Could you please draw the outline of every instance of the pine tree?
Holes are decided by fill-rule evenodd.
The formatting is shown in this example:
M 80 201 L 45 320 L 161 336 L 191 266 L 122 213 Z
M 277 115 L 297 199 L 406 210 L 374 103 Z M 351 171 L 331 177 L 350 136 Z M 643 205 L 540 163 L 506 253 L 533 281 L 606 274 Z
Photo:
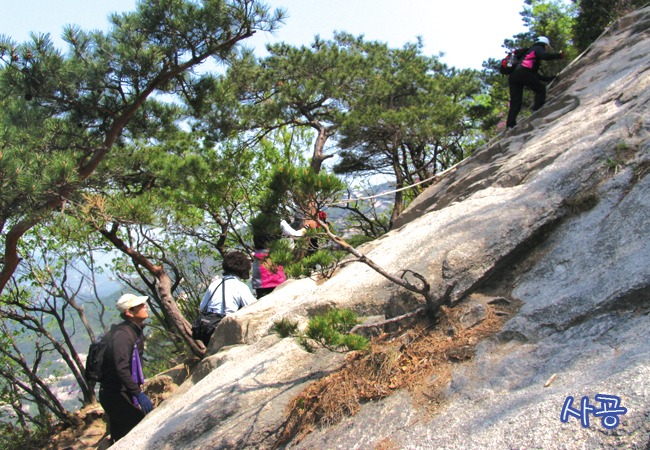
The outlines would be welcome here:
M 468 101 L 481 90 L 477 75 L 473 70 L 457 70 L 446 66 L 435 57 L 423 56 L 421 42 L 406 45 L 400 49 L 394 49 L 381 42 L 367 42 L 349 37 L 351 44 L 360 50 L 365 61 L 359 72 L 361 76 L 358 87 L 347 94 L 344 100 L 348 110 L 342 122 L 340 133 L 341 160 L 334 168 L 336 173 L 370 174 L 377 173 L 388 174 L 395 177 L 397 189 L 426 180 L 430 181 L 406 194 L 397 192 L 391 218 L 391 224 L 402 211 L 408 199 L 416 195 L 431 182 L 432 176 L 466 157 L 472 149 L 471 119 L 467 107 Z
M 147 186 L 146 173 L 126 181 L 117 181 L 110 166 L 118 160 L 126 164 L 133 153 L 127 145 L 141 139 L 154 140 L 159 133 L 177 128 L 181 110 L 177 103 L 164 103 L 157 94 L 188 94 L 204 79 L 190 71 L 211 57 L 221 61 L 227 60 L 240 42 L 259 30 L 273 30 L 283 17 L 281 12 L 272 13 L 258 0 L 206 0 L 200 3 L 187 0 L 149 0 L 138 3 L 136 12 L 112 15 L 110 32 L 85 32 L 77 27 L 69 27 L 64 34 L 69 50 L 64 54 L 54 48 L 48 35 L 33 35 L 31 41 L 17 46 L 7 38 L 0 43 L 0 96 L 4 104 L 0 120 L 4 126 L 0 130 L 0 228 L 4 245 L 0 275 L 0 291 L 5 287 L 20 262 L 18 251 L 21 237 L 35 225 L 71 205 L 86 203 L 94 197 L 96 207 L 101 205 L 102 197 L 94 194 L 123 188 Z M 189 325 L 179 312 L 170 294 L 171 284 L 163 269 L 150 265 L 144 267 L 158 278 L 162 307 L 166 308 L 189 345 L 196 345 L 189 335 Z M 120 245 L 121 237 L 113 235 L 115 244 Z
M 227 77 L 216 80 L 210 91 L 199 103 L 190 105 L 199 119 L 197 126 L 205 128 L 219 138 L 225 133 L 256 132 L 252 140 L 259 139 L 271 131 L 283 128 L 310 130 L 316 133 L 310 165 L 315 173 L 319 172 L 324 161 L 335 155 L 326 153 L 325 146 L 329 139 L 335 135 L 345 109 L 341 101 L 349 90 L 359 86 L 357 72 L 362 63 L 360 54 L 344 35 L 338 35 L 331 41 L 323 41 L 317 36 L 310 46 L 295 47 L 282 43 L 268 46 L 270 56 L 258 59 L 250 52 L 243 52 L 228 71 Z M 217 101 L 223 103 L 222 107 L 206 111 L 206 102 Z

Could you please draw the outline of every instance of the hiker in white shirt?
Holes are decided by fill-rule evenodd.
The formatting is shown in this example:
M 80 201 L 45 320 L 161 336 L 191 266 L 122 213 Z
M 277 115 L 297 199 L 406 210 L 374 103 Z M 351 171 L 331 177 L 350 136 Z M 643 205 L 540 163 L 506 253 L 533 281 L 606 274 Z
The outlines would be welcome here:
M 223 259 L 223 278 L 213 281 L 209 286 L 200 305 L 200 310 L 205 310 L 207 304 L 207 311 L 211 313 L 220 314 L 226 316 L 234 313 L 238 310 L 256 301 L 248 286 L 240 280 L 250 278 L 251 263 L 248 257 L 244 253 L 235 251 L 225 255 Z

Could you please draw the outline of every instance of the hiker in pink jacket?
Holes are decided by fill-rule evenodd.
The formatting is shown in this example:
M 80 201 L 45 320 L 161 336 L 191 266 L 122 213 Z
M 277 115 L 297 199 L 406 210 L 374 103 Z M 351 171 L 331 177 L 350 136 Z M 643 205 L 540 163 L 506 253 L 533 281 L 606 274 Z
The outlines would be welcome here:
M 272 292 L 278 286 L 286 281 L 286 277 L 282 266 L 273 265 L 268 259 L 269 250 L 267 247 L 270 240 L 260 236 L 254 236 L 254 242 L 255 250 L 253 255 L 252 286 L 255 289 L 257 300 Z
M 535 100 L 532 111 L 536 111 L 544 105 L 546 98 L 546 87 L 541 83 L 552 81 L 554 77 L 541 75 L 538 73 L 542 60 L 551 60 L 564 58 L 564 53 L 549 53 L 550 45 L 549 39 L 544 36 L 540 36 L 535 44 L 529 49 L 521 62 L 509 76 L 510 106 L 506 124 L 508 128 L 513 128 L 516 124 L 516 118 L 522 107 L 523 93 L 525 87 L 531 90 L 535 93 Z

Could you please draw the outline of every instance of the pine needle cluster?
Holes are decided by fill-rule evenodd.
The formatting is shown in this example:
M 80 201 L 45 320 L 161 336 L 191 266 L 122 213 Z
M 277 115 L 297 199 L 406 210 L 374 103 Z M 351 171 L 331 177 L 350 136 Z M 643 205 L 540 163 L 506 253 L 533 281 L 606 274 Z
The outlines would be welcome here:
M 311 353 L 320 348 L 325 348 L 331 351 L 341 352 L 366 350 L 369 343 L 368 338 L 348 332 L 359 322 L 355 313 L 348 309 L 332 309 L 325 314 L 316 316 L 310 319 L 304 331 L 300 332 L 297 324 L 285 318 L 275 322 L 270 330 L 283 338 L 292 337 L 297 338 L 299 343 L 306 351 Z

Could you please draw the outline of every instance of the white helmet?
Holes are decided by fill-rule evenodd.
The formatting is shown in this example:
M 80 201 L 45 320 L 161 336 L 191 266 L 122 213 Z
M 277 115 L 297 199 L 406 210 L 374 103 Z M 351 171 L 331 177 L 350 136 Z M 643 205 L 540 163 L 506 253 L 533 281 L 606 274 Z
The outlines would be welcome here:
M 542 43 L 549 46 L 549 47 L 551 46 L 550 43 L 549 39 L 545 36 L 541 36 L 539 37 L 538 37 L 536 42 L 538 43 Z

